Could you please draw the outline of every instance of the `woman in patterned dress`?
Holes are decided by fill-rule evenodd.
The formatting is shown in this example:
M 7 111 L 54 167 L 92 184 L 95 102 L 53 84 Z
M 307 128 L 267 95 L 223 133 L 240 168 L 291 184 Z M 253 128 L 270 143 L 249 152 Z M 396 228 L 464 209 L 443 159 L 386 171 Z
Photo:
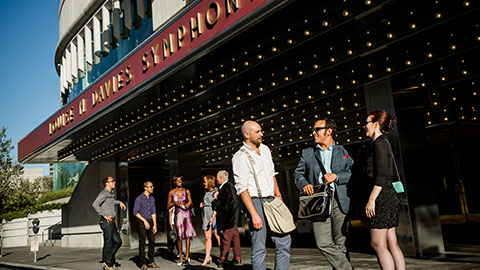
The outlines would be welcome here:
M 389 130 L 392 129 L 396 121 L 396 117 L 389 115 L 385 110 L 377 110 L 370 112 L 365 124 L 366 135 L 374 140 L 373 162 L 373 168 L 375 183 L 365 209 L 367 217 L 369 218 L 368 223 L 371 235 L 371 245 L 376 252 L 378 261 L 382 269 L 387 270 L 405 270 L 405 261 L 404 256 L 397 242 L 396 230 L 399 220 L 400 201 L 393 187 L 392 182 L 395 176 L 393 154 L 388 138 Z
M 167 210 L 175 206 L 175 215 L 174 219 L 175 227 L 177 234 L 177 246 L 179 254 L 179 259 L 176 265 L 182 265 L 186 266 L 189 264 L 189 260 L 190 242 L 192 237 L 197 236 L 192 222 L 192 214 L 190 208 L 192 204 L 191 194 L 189 190 L 183 187 L 183 181 L 182 176 L 174 176 L 173 180 L 175 188 L 170 191 L 168 197 Z M 182 257 L 182 242 L 184 238 L 186 241 L 186 251 L 185 258 Z
M 204 266 L 212 261 L 211 253 L 212 243 L 212 230 L 217 241 L 219 248 L 220 246 L 220 238 L 217 233 L 215 215 L 212 206 L 212 202 L 214 198 L 214 194 L 219 191 L 215 187 L 215 177 L 212 175 L 207 175 L 203 177 L 203 181 L 206 192 L 203 198 L 203 202 L 200 203 L 200 208 L 204 209 L 202 217 L 203 222 L 202 229 L 204 230 L 205 240 L 205 259 L 201 265 Z

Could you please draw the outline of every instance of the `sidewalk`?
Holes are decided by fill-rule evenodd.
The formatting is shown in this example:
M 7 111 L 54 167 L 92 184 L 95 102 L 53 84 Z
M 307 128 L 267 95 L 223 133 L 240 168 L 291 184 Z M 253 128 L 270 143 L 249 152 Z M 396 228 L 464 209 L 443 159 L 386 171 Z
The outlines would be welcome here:
M 101 255 L 101 249 L 49 247 L 41 247 L 37 255 L 38 262 L 33 264 L 33 253 L 29 251 L 29 247 L 22 247 L 18 248 L 6 248 L 2 250 L 3 255 L 0 259 L 0 269 L 50 269 L 54 270 L 67 269 L 89 270 L 94 269 L 103 269 L 99 262 Z M 427 259 L 407 258 L 407 269 L 414 270 L 420 269 L 455 270 L 480 269 L 480 246 L 468 245 L 447 246 L 447 252 L 445 258 L 431 258 Z M 331 269 L 324 257 L 314 248 L 292 248 L 291 264 L 290 269 L 299 269 L 304 270 L 323 269 L 327 270 Z M 160 265 L 160 269 L 171 270 L 198 269 L 218 269 L 215 264 L 204 267 L 200 266 L 204 255 L 203 250 L 192 251 L 190 267 L 177 266 L 172 257 L 165 246 L 157 246 L 156 262 Z M 139 269 L 135 262 L 138 250 L 125 247 L 117 252 L 117 260 L 121 265 L 119 269 L 124 270 Z M 356 270 L 379 269 L 375 256 L 371 254 L 351 253 L 351 260 Z M 227 269 L 245 270 L 250 269 L 250 249 L 243 246 L 242 251 L 244 267 L 227 267 Z M 266 259 L 267 269 L 273 269 L 274 250 L 269 248 Z M 218 250 L 214 247 L 213 252 L 215 262 L 218 257 Z

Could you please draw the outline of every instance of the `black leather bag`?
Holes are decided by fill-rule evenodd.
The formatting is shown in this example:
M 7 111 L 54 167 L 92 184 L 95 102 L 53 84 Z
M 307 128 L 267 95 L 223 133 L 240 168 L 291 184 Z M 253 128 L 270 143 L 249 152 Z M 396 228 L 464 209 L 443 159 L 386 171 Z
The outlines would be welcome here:
M 334 196 L 333 192 L 329 186 L 325 184 L 314 185 L 314 194 L 308 195 L 302 192 L 300 194 L 298 217 L 300 219 L 308 219 L 312 221 L 321 221 L 325 220 L 330 217 L 332 212 L 333 196 Z M 315 157 L 322 173 L 325 175 L 326 171 L 323 164 L 315 152 Z M 317 152 L 317 149 L 313 150 Z
M 332 211 L 332 205 L 333 193 L 329 186 L 324 184 L 314 186 L 314 195 L 308 195 L 302 192 L 300 195 L 298 215 L 298 219 L 308 219 L 313 221 L 317 221 L 326 220 L 331 215 Z

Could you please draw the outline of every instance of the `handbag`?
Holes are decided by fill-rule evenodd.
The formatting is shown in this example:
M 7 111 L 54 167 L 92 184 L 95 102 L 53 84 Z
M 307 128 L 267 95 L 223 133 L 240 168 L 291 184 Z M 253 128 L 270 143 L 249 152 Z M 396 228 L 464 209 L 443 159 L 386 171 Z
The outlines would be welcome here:
M 393 161 L 396 171 L 398 181 L 392 182 L 392 185 L 396 193 L 402 193 L 406 190 L 404 190 L 404 186 L 401 180 L 398 168 L 396 163 L 394 153 L 393 155 L 393 150 L 388 140 L 386 138 L 385 140 L 389 146 L 390 150 L 392 154 Z
M 298 219 L 309 219 L 313 221 L 317 221 L 326 220 L 331 215 L 332 211 L 332 191 L 329 186 L 324 184 L 314 186 L 314 194 L 310 195 L 301 192 L 299 202 Z
M 333 196 L 333 192 L 327 184 L 318 184 L 314 186 L 314 194 L 308 195 L 302 191 L 300 194 L 298 216 L 299 219 L 308 219 L 312 221 L 323 221 L 330 217 L 332 212 Z M 314 154 L 318 164 L 324 176 L 327 173 L 321 161 L 318 156 Z
M 268 202 L 262 201 L 263 208 L 265 217 L 267 221 L 269 227 L 272 232 L 279 234 L 285 234 L 293 231 L 296 227 L 294 223 L 292 214 L 288 208 L 282 201 L 276 197 L 272 201 Z M 262 198 L 261 190 L 258 181 L 256 173 L 254 167 L 254 161 L 250 154 L 245 149 L 241 148 L 242 152 L 246 153 L 247 156 L 252 167 L 253 174 L 257 189 L 259 198 Z

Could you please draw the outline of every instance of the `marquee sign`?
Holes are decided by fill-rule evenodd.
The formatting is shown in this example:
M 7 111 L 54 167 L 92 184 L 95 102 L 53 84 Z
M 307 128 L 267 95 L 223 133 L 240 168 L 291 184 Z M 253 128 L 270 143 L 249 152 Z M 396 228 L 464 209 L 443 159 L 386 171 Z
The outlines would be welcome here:
M 18 143 L 18 159 L 20 163 L 33 153 L 60 136 L 98 113 L 128 93 L 132 93 L 138 89 L 140 85 L 181 59 L 188 56 L 201 47 L 208 44 L 210 40 L 220 35 L 230 27 L 244 20 L 248 16 L 254 14 L 267 4 L 273 0 L 218 0 L 216 1 L 201 1 L 175 18 L 172 22 L 161 29 L 148 41 L 136 50 L 126 59 L 88 88 L 74 100 L 67 104 Z

